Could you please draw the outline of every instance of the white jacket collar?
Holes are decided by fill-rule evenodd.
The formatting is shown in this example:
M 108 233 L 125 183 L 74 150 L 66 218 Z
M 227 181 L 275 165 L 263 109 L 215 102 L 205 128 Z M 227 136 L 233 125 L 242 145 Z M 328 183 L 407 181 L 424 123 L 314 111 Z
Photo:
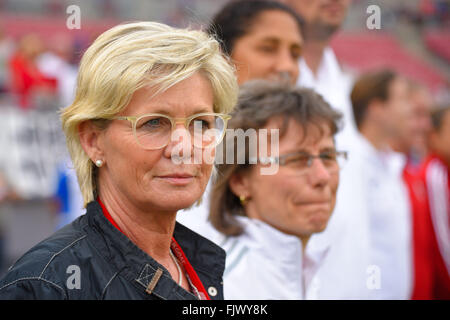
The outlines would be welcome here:
M 308 244 L 304 253 L 300 239 L 296 236 L 286 234 L 278 230 L 266 223 L 262 221 L 245 217 L 238 217 L 239 222 L 244 226 L 244 233 L 241 237 L 246 240 L 246 246 L 257 250 L 274 264 L 283 269 L 287 274 L 291 274 L 293 279 L 303 276 L 304 285 L 307 291 L 314 276 L 326 257 L 329 250 L 329 244 L 324 243 L 311 249 Z M 301 271 L 302 275 L 298 274 Z

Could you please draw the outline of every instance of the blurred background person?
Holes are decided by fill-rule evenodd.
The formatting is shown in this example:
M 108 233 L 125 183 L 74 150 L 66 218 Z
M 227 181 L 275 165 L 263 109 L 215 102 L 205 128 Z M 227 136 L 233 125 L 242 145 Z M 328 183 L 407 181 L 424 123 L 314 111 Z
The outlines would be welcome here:
M 342 135 L 346 136 L 350 136 L 355 133 L 355 127 L 350 105 L 349 95 L 351 90 L 352 80 L 351 76 L 343 71 L 330 45 L 332 39 L 343 23 L 352 0 L 279 0 L 290 6 L 301 16 L 305 23 L 304 28 L 304 44 L 301 58 L 299 61 L 301 71 L 298 81 L 298 85 L 312 88 L 323 96 L 335 108 L 344 114 L 344 127 L 337 137 L 339 145 L 344 143 Z
M 336 149 L 334 141 L 341 115 L 330 107 L 321 97 L 312 90 L 264 80 L 253 80 L 241 86 L 237 105 L 229 122 L 229 128 L 239 130 L 227 132 L 224 151 L 226 157 L 233 155 L 233 159 L 228 159 L 217 166 L 217 174 L 211 194 L 210 221 L 222 235 L 215 240 L 228 252 L 224 276 L 224 291 L 226 299 L 304 299 L 309 295 L 311 280 L 327 253 L 327 249 L 311 256 L 305 249 L 311 235 L 325 229 L 335 204 L 339 180 L 339 171 L 347 155 Z M 259 148 L 253 153 L 251 145 L 239 146 L 238 131 L 254 132 Z M 273 130 L 279 131 L 279 142 L 275 151 L 271 143 Z M 276 171 L 268 173 L 262 171 L 277 163 Z M 267 155 L 260 155 L 261 148 L 274 151 Z M 264 142 L 260 133 L 267 129 L 267 138 Z M 245 163 L 238 163 L 238 159 L 245 159 Z
M 39 69 L 37 62 L 38 57 L 44 52 L 44 45 L 38 35 L 34 34 L 28 34 L 21 38 L 18 44 L 16 52 L 12 56 L 10 62 L 10 72 L 11 77 L 10 90 L 15 95 L 18 102 L 18 106 L 25 110 L 36 106 L 36 99 L 43 97 L 54 96 L 57 85 L 57 80 L 53 77 L 46 77 Z
M 413 208 L 416 225 L 414 226 L 415 248 L 415 284 L 412 299 L 450 299 L 450 186 L 450 108 L 448 104 L 441 107 L 437 107 L 432 110 L 431 117 L 432 126 L 427 138 L 428 145 L 430 153 L 416 172 L 410 173 L 407 177 Z
M 430 155 L 424 166 L 428 199 L 428 206 L 433 224 L 435 237 L 439 251 L 435 258 L 438 260 L 436 269 L 437 279 L 435 293 L 438 299 L 450 299 L 450 198 L 450 113 L 450 104 L 448 103 L 442 107 L 435 109 L 432 114 L 432 129 L 429 138 Z
M 428 153 L 427 138 L 432 126 L 431 125 L 430 115 L 434 102 L 432 94 L 428 88 L 424 85 L 415 81 L 410 81 L 410 89 L 409 94 L 411 102 L 413 121 L 413 140 L 409 151 L 408 162 L 413 166 L 417 166 L 424 160 Z
M 48 48 L 37 60 L 37 65 L 39 69 L 45 76 L 57 79 L 57 91 L 56 100 L 57 108 L 61 109 L 70 105 L 74 99 L 75 95 L 76 83 L 78 67 L 74 62 L 76 53 L 74 40 L 70 36 L 61 33 L 56 35 L 49 40 Z M 56 215 L 56 227 L 57 229 L 71 222 L 85 212 L 81 202 L 82 197 L 78 187 L 78 183 L 73 165 L 68 154 L 66 154 L 60 158 L 57 168 L 57 173 L 54 194 L 53 208 Z
M 371 298 L 378 299 L 410 299 L 413 281 L 413 271 L 411 206 L 407 189 L 402 177 L 406 160 L 405 156 L 392 150 L 390 144 L 392 137 L 398 137 L 402 128 L 400 124 L 409 119 L 412 111 L 409 104 L 408 83 L 406 79 L 389 70 L 382 70 L 363 74 L 356 82 L 351 94 L 353 109 L 356 123 L 361 135 L 353 155 L 361 163 L 362 171 L 356 173 L 363 178 L 364 188 L 361 193 L 369 208 L 369 259 L 373 273 L 371 292 Z
M 299 75 L 298 61 L 303 51 L 303 23 L 296 13 L 288 7 L 275 1 L 253 0 L 231 1 L 216 14 L 208 28 L 208 32 L 216 36 L 221 42 L 223 51 L 230 56 L 236 67 L 239 85 L 251 79 L 266 79 L 279 80 L 287 77 L 292 83 L 296 82 Z
M 67 107 L 74 100 L 77 72 L 77 66 L 73 63 L 75 54 L 75 49 L 73 39 L 65 34 L 58 34 L 50 39 L 47 50 L 40 55 L 36 62 L 41 73 L 50 78 L 55 78 L 57 81 L 57 97 L 59 100 L 59 108 Z
M 429 149 L 429 154 L 420 165 L 413 167 L 407 166 L 404 171 L 404 178 L 408 186 L 412 209 L 413 218 L 414 272 L 414 284 L 411 299 L 450 299 L 450 283 L 449 270 L 450 252 L 448 247 L 450 242 L 449 219 L 449 179 L 448 174 L 449 160 L 448 144 L 449 134 L 449 107 L 435 108 L 428 119 L 432 125 L 426 136 L 427 149 Z
M 404 154 L 407 158 L 407 165 L 405 170 L 414 170 L 421 164 L 428 152 L 427 147 L 427 139 L 428 133 L 431 128 L 430 114 L 433 103 L 433 99 L 428 89 L 424 86 L 418 83 L 409 80 L 408 88 L 409 106 L 410 110 L 405 117 L 404 117 L 397 123 L 398 129 L 397 135 L 390 138 L 390 144 L 393 150 Z
M 336 137 L 336 144 L 338 148 L 349 152 L 348 164 L 342 170 L 335 211 L 326 230 L 313 236 L 310 241 L 308 250 L 314 251 L 332 245 L 328 256 L 314 279 L 316 290 L 316 298 L 323 299 L 362 299 L 370 297 L 366 284 L 368 263 L 368 234 L 367 203 L 363 201 L 360 192 L 363 186 L 363 182 L 359 176 L 354 174 L 359 171 L 358 164 L 354 159 L 354 140 L 357 133 L 351 108 L 350 93 L 353 80 L 351 75 L 343 71 L 330 44 L 333 37 L 343 24 L 350 6 L 351 0 L 284 0 L 283 2 L 291 6 L 305 21 L 304 34 L 304 50 L 299 63 L 300 75 L 297 83 L 299 86 L 311 88 L 323 96 L 328 103 L 343 114 L 343 127 Z
M 433 103 L 432 98 L 427 88 L 409 79 L 408 84 L 408 99 L 409 97 L 408 109 L 404 109 L 403 116 L 396 118 L 396 126 L 397 130 L 392 132 L 389 144 L 392 149 L 397 152 L 403 154 L 406 162 L 403 168 L 403 178 L 407 186 L 411 209 L 412 271 L 412 288 L 411 299 L 429 299 L 433 298 L 432 292 L 433 276 L 434 272 L 433 267 L 435 259 L 433 259 L 433 237 L 431 223 L 429 216 L 421 207 L 422 197 L 426 194 L 421 181 L 417 181 L 416 177 L 423 161 L 428 152 L 427 141 L 428 135 L 431 128 L 431 121 L 430 114 Z
M 283 79 L 292 83 L 296 83 L 299 74 L 298 65 L 298 60 L 302 52 L 303 43 L 302 28 L 302 21 L 292 9 L 276 1 L 252 0 L 231 1 L 226 5 L 215 15 L 207 29 L 208 33 L 215 36 L 221 44 L 223 52 L 230 56 L 232 63 L 236 66 L 238 82 L 240 84 L 252 79 L 265 79 L 279 81 Z M 177 217 L 178 221 L 203 234 L 215 233 L 207 221 L 209 201 L 208 195 L 211 189 L 210 185 L 206 191 L 201 204 L 192 208 L 186 212 L 181 212 Z

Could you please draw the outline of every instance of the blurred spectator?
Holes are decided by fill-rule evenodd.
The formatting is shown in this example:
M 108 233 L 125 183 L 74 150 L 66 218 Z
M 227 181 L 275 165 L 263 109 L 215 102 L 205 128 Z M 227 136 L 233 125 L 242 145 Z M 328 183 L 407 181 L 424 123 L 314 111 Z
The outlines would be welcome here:
M 421 167 L 422 162 L 427 154 L 427 137 L 431 128 L 430 112 L 433 102 L 432 98 L 427 88 L 413 81 L 409 81 L 409 110 L 403 110 L 405 116 L 396 117 L 397 128 L 397 132 L 392 135 L 390 143 L 393 150 L 402 153 L 406 158 L 406 164 L 403 170 L 403 177 L 408 188 L 411 207 L 413 268 L 413 283 L 411 299 L 429 299 L 433 298 L 434 276 L 434 255 L 433 236 L 431 221 L 428 214 L 424 209 L 424 202 L 425 190 L 421 181 L 417 181 L 417 175 Z
M 74 44 L 71 37 L 63 34 L 52 37 L 49 44 L 49 50 L 40 55 L 37 61 L 37 66 L 42 74 L 49 78 L 53 78 L 57 80 L 57 97 L 59 100 L 59 108 L 66 107 L 71 104 L 74 98 L 74 94 L 75 90 L 77 73 L 77 66 L 72 64 L 74 52 Z
M 427 136 L 431 127 L 430 113 L 433 104 L 433 100 L 430 92 L 426 87 L 410 80 L 409 85 L 409 103 L 411 110 L 398 124 L 399 129 L 398 136 L 391 138 L 391 146 L 395 151 L 403 153 L 407 156 L 408 164 L 408 170 L 414 170 L 421 164 L 428 152 L 427 147 Z
M 302 54 L 302 59 L 300 59 L 300 76 L 298 82 L 299 86 L 311 87 L 324 96 L 327 101 L 335 108 L 343 113 L 345 122 L 342 134 L 338 135 L 338 140 L 342 140 L 339 135 L 347 135 L 355 133 L 355 128 L 349 98 L 349 93 L 351 89 L 351 77 L 342 71 L 338 61 L 333 51 L 329 46 L 332 38 L 339 29 L 345 18 L 351 0 L 283 0 L 288 4 L 294 8 L 297 12 L 305 21 L 304 34 L 305 39 Z
M 431 128 L 430 113 L 433 102 L 432 96 L 426 87 L 414 82 L 409 81 L 408 95 L 409 99 L 408 108 L 403 110 L 403 116 L 398 118 L 397 126 L 397 130 L 390 138 L 390 145 L 393 150 L 404 154 L 407 158 L 407 170 L 415 170 L 421 163 L 428 152 L 426 142 L 428 133 Z
M 431 155 L 424 166 L 428 199 L 428 206 L 433 224 L 435 236 L 439 250 L 436 274 L 437 276 L 437 284 L 435 290 L 435 294 L 438 299 L 450 299 L 450 199 L 450 115 L 450 106 L 447 101 L 446 106 L 436 110 L 432 113 L 432 120 L 433 128 L 430 134 L 429 143 Z
M 64 34 L 59 34 L 52 38 L 49 44 L 49 51 L 45 52 L 39 57 L 37 62 L 39 69 L 45 76 L 57 79 L 57 88 L 58 108 L 63 108 L 68 106 L 73 102 L 75 92 L 77 76 L 77 66 L 72 63 L 74 55 L 74 43 L 71 37 Z M 58 229 L 71 222 L 85 211 L 82 206 L 82 197 L 78 185 L 76 175 L 69 157 L 67 156 L 58 164 L 56 188 L 54 197 L 56 201 L 56 206 L 52 209 L 56 210 L 57 216 L 56 228 Z
M 408 98 L 408 84 L 407 80 L 390 71 L 376 71 L 362 75 L 355 84 L 351 96 L 356 124 L 361 134 L 357 142 L 357 151 L 353 154 L 361 162 L 363 170 L 359 173 L 363 179 L 364 185 L 362 196 L 368 205 L 369 213 L 369 254 L 370 262 L 374 271 L 374 277 L 371 289 L 371 298 L 380 299 L 410 299 L 412 287 L 412 260 L 411 221 L 410 204 L 406 186 L 402 178 L 403 169 L 406 163 L 406 157 L 399 153 L 392 151 L 389 145 L 392 137 L 398 137 L 401 129 L 400 125 L 411 111 Z
M 408 184 L 413 207 L 414 221 L 413 231 L 414 237 L 414 253 L 415 279 L 412 299 L 450 299 L 450 199 L 450 146 L 448 142 L 450 138 L 450 105 L 433 111 L 432 116 L 432 128 L 428 138 L 431 153 L 425 160 L 423 164 L 415 174 L 410 173 L 404 176 Z
M 300 68 L 300 74 L 298 85 L 311 88 L 322 95 L 331 106 L 343 113 L 343 128 L 336 136 L 336 144 L 338 149 L 349 151 L 349 161 L 341 173 L 340 185 L 338 190 L 336 207 L 326 231 L 312 236 L 307 249 L 311 251 L 320 250 L 324 247 L 332 245 L 326 260 L 317 274 L 314 280 L 317 291 L 316 297 L 322 299 L 361 299 L 368 298 L 369 293 L 366 285 L 368 262 L 368 234 L 367 205 L 360 194 L 363 182 L 356 173 L 358 164 L 354 162 L 353 140 L 357 133 L 355 128 L 350 99 L 350 94 L 352 82 L 351 76 L 343 72 L 333 51 L 330 46 L 331 39 L 339 29 L 345 18 L 350 4 L 350 0 L 283 0 L 292 7 L 305 20 L 304 43 L 304 50 L 299 64 Z
M 292 83 L 296 83 L 299 73 L 297 64 L 302 52 L 303 40 L 302 31 L 302 21 L 292 9 L 279 3 L 271 1 L 249 0 L 239 1 L 232 1 L 221 10 L 214 18 L 208 29 L 208 33 L 215 34 L 221 41 L 223 51 L 230 56 L 237 69 L 238 82 L 241 84 L 252 79 L 269 79 L 278 80 L 283 77 L 288 77 Z
M 31 108 L 37 95 L 45 97 L 54 95 L 57 83 L 55 78 L 49 78 L 43 75 L 39 70 L 36 64 L 36 60 L 43 51 L 44 49 L 41 39 L 37 35 L 29 34 L 20 39 L 17 50 L 13 55 L 10 62 L 11 92 L 17 96 L 18 104 L 22 109 L 27 109 Z

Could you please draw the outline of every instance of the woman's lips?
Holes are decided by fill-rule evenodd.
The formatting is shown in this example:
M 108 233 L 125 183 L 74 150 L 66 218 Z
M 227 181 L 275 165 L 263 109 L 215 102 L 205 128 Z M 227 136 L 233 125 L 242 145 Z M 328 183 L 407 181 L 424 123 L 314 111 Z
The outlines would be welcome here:
M 169 174 L 171 175 L 167 175 L 157 176 L 157 178 L 161 179 L 171 184 L 176 185 L 186 185 L 190 183 L 194 178 L 194 175 L 188 174 Z
M 302 202 L 297 204 L 304 207 L 311 207 L 319 209 L 326 208 L 324 209 L 328 209 L 330 205 L 330 201 L 313 201 L 309 202 Z

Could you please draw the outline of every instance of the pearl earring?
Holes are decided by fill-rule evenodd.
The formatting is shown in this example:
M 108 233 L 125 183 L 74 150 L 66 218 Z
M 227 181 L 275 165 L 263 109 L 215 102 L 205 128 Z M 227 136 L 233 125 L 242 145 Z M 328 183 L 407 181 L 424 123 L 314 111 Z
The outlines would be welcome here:
M 101 167 L 103 165 L 103 161 L 99 159 L 95 161 L 95 165 L 98 167 Z

